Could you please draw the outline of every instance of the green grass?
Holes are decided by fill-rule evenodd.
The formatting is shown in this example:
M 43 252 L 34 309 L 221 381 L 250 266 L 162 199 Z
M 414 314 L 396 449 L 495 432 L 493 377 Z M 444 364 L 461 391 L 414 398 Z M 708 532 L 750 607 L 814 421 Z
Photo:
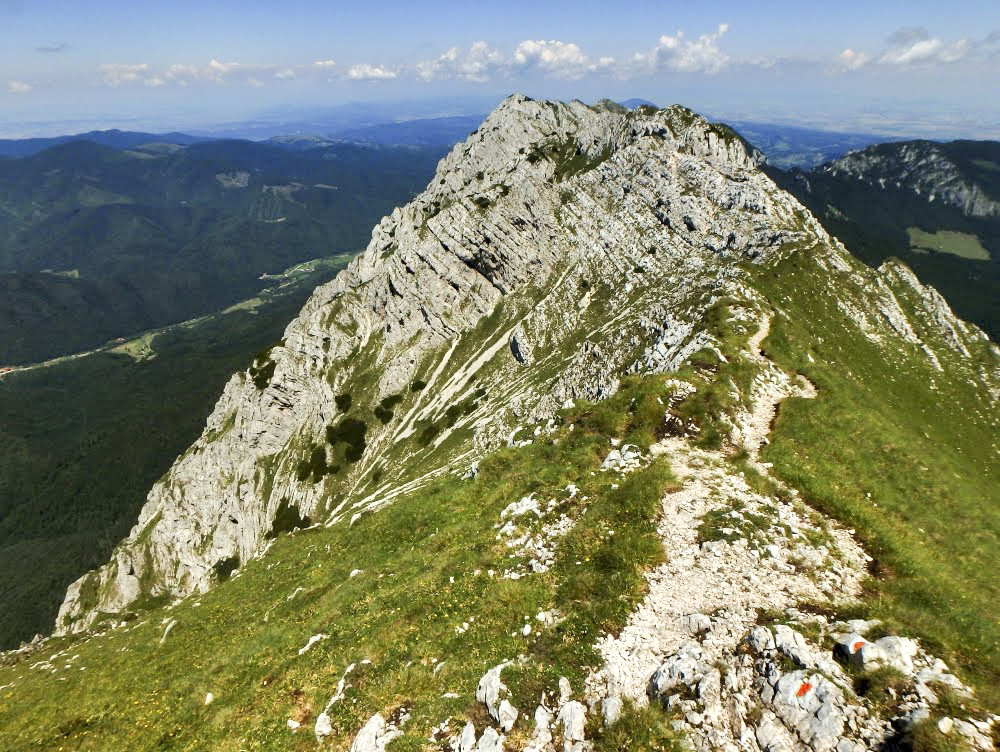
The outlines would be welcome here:
M 1000 593 L 994 565 L 1000 555 L 1000 509 L 996 504 L 996 491 L 1000 486 L 1000 465 L 996 457 L 997 415 L 986 408 L 989 398 L 935 334 L 923 332 L 946 369 L 937 373 L 918 349 L 895 341 L 888 352 L 870 341 L 839 310 L 833 298 L 850 292 L 842 276 L 834 287 L 802 253 L 761 275 L 761 286 L 784 313 L 775 316 L 764 349 L 783 369 L 802 372 L 819 388 L 816 400 L 785 400 L 763 459 L 773 463 L 776 475 L 802 490 L 808 502 L 854 529 L 874 559 L 863 599 L 865 610 L 903 633 L 916 636 L 978 687 L 983 701 L 995 710 L 1000 700 L 1000 633 L 996 609 Z M 907 306 L 904 291 L 896 293 Z
M 946 230 L 939 230 L 933 233 L 926 232 L 916 227 L 907 227 L 911 247 L 916 250 L 929 250 L 953 255 L 968 259 L 986 261 L 990 260 L 990 254 L 982 245 L 978 237 L 968 233 Z
M 625 707 L 618 722 L 611 727 L 597 729 L 592 738 L 595 752 L 681 752 L 689 748 L 684 742 L 682 736 L 673 730 L 670 724 L 670 718 L 656 703 L 640 709 L 629 702 Z
M 354 523 L 278 536 L 266 558 L 248 563 L 224 584 L 177 607 L 136 615 L 130 633 L 115 632 L 89 639 L 56 638 L 43 651 L 46 658 L 64 649 L 55 673 L 29 668 L 39 657 L 0 670 L 0 699 L 0 748 L 120 749 L 124 739 L 131 749 L 315 749 L 312 726 L 352 662 L 345 699 L 331 708 L 334 733 L 342 747 L 372 714 L 409 704 L 412 715 L 398 749 L 421 748 L 431 727 L 449 716 L 482 717 L 474 696 L 479 677 L 494 664 L 523 656 L 504 676 L 524 717 L 511 740 L 531 735 L 530 717 L 542 689 L 555 692 L 559 676 L 567 676 L 579 692 L 589 667 L 600 663 L 592 646 L 600 634 L 617 632 L 644 594 L 644 571 L 662 560 L 662 549 L 655 527 L 663 492 L 675 482 L 662 458 L 623 479 L 595 472 L 610 446 L 604 422 L 582 413 L 566 415 L 575 428 L 559 428 L 550 440 L 484 457 L 474 481 L 450 476 Z M 519 561 L 496 535 L 501 509 L 531 492 L 541 499 L 566 499 L 569 482 L 581 490 L 560 509 L 575 520 L 548 572 L 508 580 L 499 574 Z M 600 749 L 622 749 L 630 734 L 642 736 L 642 749 L 670 749 L 668 728 L 661 722 L 646 727 L 646 711 L 628 711 L 620 730 L 599 740 Z M 628 415 L 638 393 L 661 379 L 634 380 L 607 404 Z M 555 608 L 566 618 L 556 626 L 542 631 L 534 615 Z M 315 634 L 329 635 L 301 657 L 297 652 Z M 178 620 L 161 646 L 165 618 Z M 297 735 L 285 726 L 291 717 L 305 726 Z M 527 619 L 534 631 L 527 638 L 519 632 Z M 203 703 L 209 691 L 216 697 L 211 705 Z M 455 631 L 465 621 L 469 631 Z
M 106 563 L 114 546 L 128 534 L 151 487 L 204 430 L 206 420 L 230 376 L 249 367 L 256 353 L 279 339 L 316 284 L 327 281 L 346 258 L 313 274 L 296 278 L 291 285 L 272 295 L 253 313 L 243 311 L 207 317 L 194 326 L 169 329 L 153 339 L 154 358 L 138 361 L 124 354 L 102 353 L 8 376 L 0 381 L 0 580 L 0 649 L 12 648 L 37 633 L 50 633 L 68 585 L 88 570 Z M 212 435 L 218 437 L 234 426 L 235 412 Z

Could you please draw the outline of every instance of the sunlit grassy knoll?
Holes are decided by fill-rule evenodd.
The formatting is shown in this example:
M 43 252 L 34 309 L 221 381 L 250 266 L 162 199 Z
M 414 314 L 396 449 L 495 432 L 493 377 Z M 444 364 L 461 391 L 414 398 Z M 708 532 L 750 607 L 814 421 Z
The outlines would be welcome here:
M 928 250 L 956 255 L 963 258 L 986 261 L 990 260 L 990 254 L 982 245 L 978 236 L 968 233 L 946 230 L 939 230 L 933 233 L 927 232 L 915 227 L 907 227 L 911 248 L 918 250 Z

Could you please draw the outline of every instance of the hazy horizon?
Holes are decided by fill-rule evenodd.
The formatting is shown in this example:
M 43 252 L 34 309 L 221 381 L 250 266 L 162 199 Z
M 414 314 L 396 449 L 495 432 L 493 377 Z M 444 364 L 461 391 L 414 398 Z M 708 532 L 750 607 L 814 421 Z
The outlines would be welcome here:
M 364 7 L 311 0 L 290 0 L 279 8 L 260 2 L 222 1 L 205 6 L 188 0 L 136 7 L 117 0 L 77 9 L 43 1 L 0 0 L 0 137 L 19 138 L 114 128 L 157 131 L 213 129 L 230 122 L 311 118 L 316 110 L 356 103 L 434 102 L 477 103 L 452 114 L 479 114 L 512 92 L 553 99 L 644 98 L 662 105 L 680 103 L 716 118 L 796 125 L 823 130 L 951 138 L 1000 138 L 1000 104 L 994 90 L 1000 67 L 1000 6 L 959 0 L 945 7 L 927 0 L 871 4 L 850 0 L 833 8 L 770 0 L 750 6 L 728 2 L 690 4 L 638 1 L 612 13 L 594 0 L 540 4 L 514 0 L 496 8 L 441 0 L 413 5 L 392 1 Z

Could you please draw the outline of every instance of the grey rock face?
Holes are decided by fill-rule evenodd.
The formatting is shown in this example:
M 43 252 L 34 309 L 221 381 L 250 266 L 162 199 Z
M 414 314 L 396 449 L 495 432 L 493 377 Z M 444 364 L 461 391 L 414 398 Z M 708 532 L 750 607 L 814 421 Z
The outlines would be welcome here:
M 524 332 L 519 328 L 513 332 L 510 341 L 510 349 L 516 361 L 523 364 L 530 363 L 533 359 L 533 349 Z
M 937 201 L 957 208 L 969 216 L 1000 216 L 1000 202 L 985 193 L 981 186 L 966 178 L 939 146 L 930 142 L 922 141 L 898 145 L 887 154 L 885 147 L 872 147 L 849 154 L 822 168 L 835 175 L 848 174 L 869 184 L 905 190 L 924 197 L 930 202 Z
M 476 752 L 503 752 L 504 748 L 504 737 L 492 728 L 488 727 L 484 731 L 476 747 Z
M 498 720 L 499 714 L 501 693 L 508 690 L 501 680 L 501 673 L 506 664 L 499 664 L 487 672 L 479 681 L 476 692 L 476 700 L 486 705 L 490 715 L 494 720 Z
M 674 369 L 694 352 L 717 347 L 699 323 L 715 299 L 745 291 L 746 261 L 765 263 L 802 246 L 834 270 L 851 269 L 845 254 L 808 213 L 758 169 L 759 156 L 728 131 L 680 107 L 629 112 L 574 103 L 539 102 L 517 95 L 506 99 L 478 130 L 442 160 L 427 190 L 375 226 L 368 248 L 333 281 L 318 288 L 276 345 L 246 372 L 231 377 L 200 438 L 152 489 L 135 525 L 107 564 L 70 585 L 57 619 L 56 633 L 86 630 L 100 615 L 124 612 L 143 594 L 180 598 L 204 591 L 265 551 L 279 516 L 335 524 L 377 509 L 447 471 L 507 442 L 518 428 L 550 419 L 567 400 L 608 398 L 624 373 Z M 922 298 L 954 338 L 956 352 L 975 337 L 928 293 Z M 883 307 L 898 333 L 912 330 L 886 294 Z M 860 322 L 875 331 L 862 306 L 856 306 Z M 621 448 L 615 467 L 635 461 Z M 353 408 L 336 397 L 353 396 Z
M 500 726 L 502 731 L 506 733 L 512 729 L 519 715 L 518 711 L 508 700 L 504 699 L 499 706 L 496 719 Z
M 472 752 L 476 744 L 476 731 L 473 723 L 468 722 L 463 728 L 457 748 L 458 752 Z
M 508 98 L 469 139 L 444 158 L 426 191 L 375 226 L 368 249 L 332 282 L 318 288 L 276 346 L 249 372 L 232 377 L 200 437 L 151 491 L 136 525 L 105 566 L 70 586 L 56 625 L 58 633 L 87 629 L 101 613 L 123 612 L 143 592 L 181 597 L 201 591 L 262 552 L 282 505 L 313 521 L 337 521 L 390 502 L 396 495 L 427 481 L 408 474 L 418 455 L 424 466 L 446 467 L 457 451 L 446 442 L 453 431 L 470 428 L 478 452 L 500 445 L 514 426 L 552 415 L 566 399 L 608 397 L 633 357 L 621 338 L 647 337 L 646 321 L 662 322 L 667 310 L 683 310 L 675 345 L 683 351 L 691 324 L 710 302 L 709 285 L 738 276 L 736 260 L 776 253 L 786 240 L 810 234 L 825 238 L 819 226 L 757 169 L 758 158 L 737 137 L 680 107 L 631 113 L 515 97 Z M 326 429 L 349 418 L 334 399 L 345 392 L 367 409 L 393 394 L 408 397 L 385 424 L 368 425 L 360 453 L 323 478 L 299 470 L 315 446 L 323 447 Z M 589 332 L 550 386 L 538 376 L 541 360 L 582 332 Z M 446 411 L 460 403 L 468 409 L 427 443 L 418 443 L 417 420 L 444 425 Z M 381 461 L 386 475 L 373 491 L 354 494 Z M 473 384 L 488 363 L 492 374 L 480 397 Z M 601 328 L 611 310 L 618 314 L 619 329 Z M 427 384 L 423 391 L 409 391 L 418 378 Z
M 622 699 L 616 696 L 603 698 L 601 705 L 601 714 L 605 726 L 612 726 L 620 719 L 623 708 L 623 704 Z
M 564 752 L 583 752 L 585 741 L 586 709 L 579 701 L 569 701 L 560 708 L 557 718 L 557 724 L 562 728 L 563 748 Z

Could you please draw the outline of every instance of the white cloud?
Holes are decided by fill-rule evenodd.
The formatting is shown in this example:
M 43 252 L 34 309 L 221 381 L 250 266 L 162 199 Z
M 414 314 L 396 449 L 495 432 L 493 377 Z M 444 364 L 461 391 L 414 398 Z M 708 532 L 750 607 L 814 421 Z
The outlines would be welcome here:
M 348 79 L 360 81 L 389 80 L 397 78 L 397 72 L 383 66 L 378 65 L 374 66 L 369 64 L 357 64 L 350 67 L 346 74 Z
M 505 61 L 503 55 L 483 41 L 477 41 L 465 52 L 456 47 L 451 48 L 434 60 L 422 61 L 416 64 L 415 69 L 419 79 L 426 81 L 455 78 L 475 82 L 486 82 L 501 68 Z
M 199 71 L 197 66 L 180 64 L 173 64 L 167 69 L 166 78 L 170 80 L 176 80 L 188 78 L 193 78 L 197 77 Z
M 890 49 L 881 56 L 880 62 L 891 65 L 903 66 L 926 61 L 935 57 L 944 44 L 940 40 L 933 38 L 916 40 Z
M 576 43 L 553 40 L 524 40 L 507 56 L 484 41 L 476 41 L 466 51 L 454 46 L 435 59 L 418 62 L 413 68 L 420 80 L 456 79 L 478 82 L 485 82 L 498 75 L 514 76 L 535 72 L 556 78 L 577 79 L 586 74 L 607 69 L 614 65 L 614 57 L 601 57 L 595 61 L 585 54 Z
M 336 63 L 332 60 L 328 59 L 328 60 L 317 61 L 312 63 L 312 67 L 318 69 L 328 69 L 336 66 Z
M 974 52 L 976 45 L 966 39 L 962 39 L 957 42 L 941 50 L 938 56 L 939 60 L 944 63 L 949 63 L 958 62 L 968 57 Z
M 927 30 L 919 27 L 904 27 L 893 33 L 888 39 L 887 48 L 877 55 L 873 55 L 847 48 L 835 59 L 839 67 L 845 70 L 855 70 L 872 63 L 898 68 L 958 63 L 966 60 L 988 58 L 995 43 L 1000 40 L 1000 32 L 993 32 L 980 40 L 960 39 L 950 44 L 930 35 Z
M 262 85 L 261 77 L 273 75 L 277 79 L 295 78 L 296 72 L 295 68 L 283 67 L 267 64 L 247 64 L 234 61 L 224 62 L 213 58 L 206 65 L 174 64 L 169 67 L 164 75 L 165 79 L 183 86 L 195 81 L 203 81 L 217 84 L 232 83 L 241 83 L 253 86 Z
M 842 67 L 849 70 L 856 70 L 864 66 L 871 61 L 871 56 L 862 52 L 856 51 L 850 48 L 846 48 L 838 55 L 837 60 L 838 64 Z
M 523 69 L 534 68 L 558 78 L 577 79 L 590 72 L 594 72 L 601 66 L 601 62 L 594 64 L 576 43 L 566 43 L 555 40 L 525 40 L 520 43 L 514 52 L 511 61 L 513 66 Z M 602 58 L 606 67 L 614 62 L 612 58 Z
M 25 93 L 29 92 L 33 89 L 33 85 L 20 81 L 10 81 L 8 84 L 8 93 L 15 94 Z
M 126 84 L 138 83 L 145 80 L 149 71 L 149 64 L 103 64 L 98 66 L 98 71 L 104 83 L 109 86 L 116 87 Z
M 959 62 L 975 55 L 978 51 L 989 47 L 992 35 L 988 36 L 979 43 L 963 38 L 947 46 L 940 38 L 932 37 L 925 29 L 908 27 L 897 31 L 889 38 L 890 48 L 879 57 L 879 62 L 890 65 L 903 67 L 925 63 L 942 63 L 947 64 Z
M 209 72 L 212 74 L 222 76 L 233 72 L 243 67 L 240 63 L 236 62 L 223 63 L 213 58 L 209 63 L 207 67 Z
M 686 39 L 682 31 L 678 31 L 674 36 L 664 35 L 660 37 L 655 47 L 648 52 L 634 54 L 631 63 L 636 72 L 651 74 L 664 70 L 688 73 L 718 73 L 731 62 L 731 58 L 721 50 L 718 43 L 728 30 L 728 24 L 720 24 L 713 34 L 703 34 L 692 40 Z

